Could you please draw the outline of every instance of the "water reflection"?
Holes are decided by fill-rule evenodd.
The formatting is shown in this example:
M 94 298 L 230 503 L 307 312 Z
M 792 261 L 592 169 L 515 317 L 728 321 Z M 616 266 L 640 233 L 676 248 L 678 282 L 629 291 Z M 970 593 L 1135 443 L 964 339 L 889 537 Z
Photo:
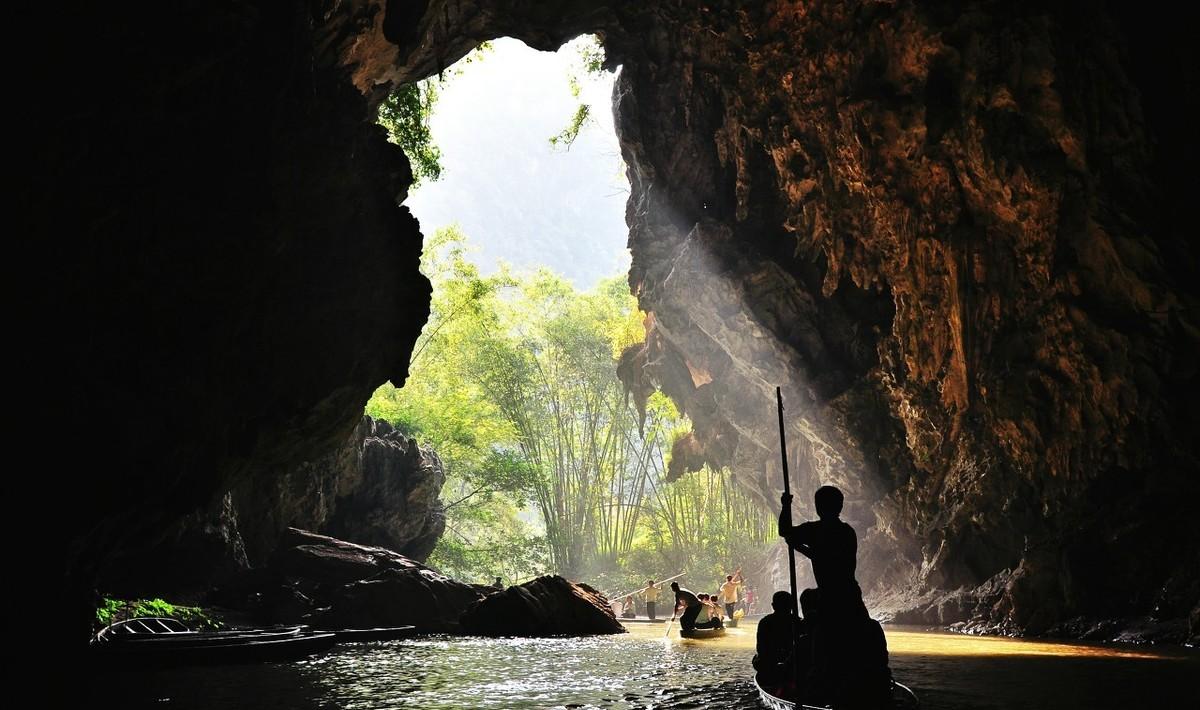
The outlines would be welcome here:
M 719 640 L 699 641 L 664 638 L 662 626 L 635 625 L 627 636 L 574 639 L 494 639 L 435 637 L 399 642 L 345 645 L 322 657 L 299 663 L 112 674 L 96 684 L 96 700 L 122 698 L 126 707 L 185 708 L 282 708 L 313 709 L 417 708 L 450 709 L 600 708 L 611 709 L 758 708 L 749 675 L 755 628 L 751 623 Z M 1200 694 L 1194 680 L 1200 670 L 1200 656 L 1184 651 L 1161 653 L 1152 649 L 1032 642 L 891 629 L 887 632 L 894 674 L 919 692 L 925 708 L 967 710 L 1010 708 L 1085 708 L 1200 707 Z

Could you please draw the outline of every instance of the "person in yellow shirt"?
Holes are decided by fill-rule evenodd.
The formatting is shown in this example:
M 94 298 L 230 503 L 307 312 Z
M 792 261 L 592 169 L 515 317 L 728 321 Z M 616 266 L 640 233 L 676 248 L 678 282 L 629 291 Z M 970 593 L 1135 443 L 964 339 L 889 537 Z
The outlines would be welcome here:
M 744 582 L 739 568 L 734 575 L 727 575 L 726 580 L 720 587 L 720 600 L 724 604 L 726 616 L 733 619 L 734 608 L 738 600 L 738 591 L 740 587 Z
M 656 617 L 656 604 L 661 587 L 655 584 L 653 579 L 647 580 L 647 585 L 642 591 L 646 606 L 646 612 L 649 619 L 654 620 Z

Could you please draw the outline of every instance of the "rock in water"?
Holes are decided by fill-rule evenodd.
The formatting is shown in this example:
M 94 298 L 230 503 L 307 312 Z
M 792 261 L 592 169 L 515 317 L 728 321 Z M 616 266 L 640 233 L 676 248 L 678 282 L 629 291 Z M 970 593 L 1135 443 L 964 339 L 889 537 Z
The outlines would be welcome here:
M 550 575 L 492 594 L 471 607 L 461 618 L 462 632 L 487 636 L 515 636 L 538 637 L 625 633 L 604 596 L 586 584 L 571 582 L 560 576 Z
M 457 630 L 459 618 L 467 607 L 483 596 L 472 587 L 447 577 L 398 553 L 383 548 L 358 545 L 289 527 L 271 561 L 272 570 L 304 589 L 320 610 L 313 618 L 305 620 L 324 628 L 354 628 L 401 625 L 414 625 L 421 631 L 451 632 Z

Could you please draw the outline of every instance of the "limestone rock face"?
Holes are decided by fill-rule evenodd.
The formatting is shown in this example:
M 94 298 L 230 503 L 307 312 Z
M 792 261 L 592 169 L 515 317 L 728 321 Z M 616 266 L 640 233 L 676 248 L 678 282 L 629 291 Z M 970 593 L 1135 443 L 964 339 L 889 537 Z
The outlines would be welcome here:
M 446 526 L 439 496 L 445 477 L 439 458 L 384 422 L 364 416 L 344 445 L 320 458 L 275 475 L 260 475 L 233 490 L 239 528 L 252 562 L 260 563 L 278 546 L 280 534 L 289 526 L 312 530 L 355 543 L 386 548 L 421 562 L 429 555 Z
M 487 596 L 469 608 L 460 619 L 463 633 L 490 636 L 524 636 L 529 637 L 570 636 L 625 633 L 626 631 L 616 618 L 607 599 L 587 585 L 568 581 L 559 575 L 541 577 Z
M 249 569 L 265 566 L 290 526 L 310 530 L 355 543 L 386 548 L 421 563 L 428 557 L 444 530 L 445 520 L 439 494 L 446 477 L 440 461 L 434 452 L 424 449 L 385 422 L 364 416 L 345 442 L 329 454 L 282 471 L 261 472 L 238 485 L 207 510 L 188 515 L 176 523 L 161 541 L 153 545 L 133 545 L 111 561 L 101 578 L 101 585 L 109 592 L 130 595 L 202 595 L 213 586 L 222 587 Z
M 387 549 L 354 544 L 292 528 L 286 532 L 270 562 L 270 571 L 280 577 L 287 588 L 299 590 L 310 602 L 309 608 L 297 607 L 290 598 L 288 610 L 304 612 L 297 618 L 278 619 L 282 621 L 304 621 L 325 628 L 367 628 L 384 626 L 415 625 L 419 631 L 444 632 L 457 630 L 459 616 L 482 595 L 471 586 L 451 579 L 404 556 Z
M 1181 47 L 1113 10 L 1085 14 L 1069 3 L 1015 10 L 997 3 L 853 3 L 834 0 L 734 8 L 715 3 L 683 17 L 651 6 L 636 42 L 616 32 L 607 44 L 623 67 L 615 97 L 618 130 L 630 170 L 631 282 L 648 317 L 648 342 L 622 359 L 624 375 L 636 393 L 652 382 L 680 403 L 696 425 L 688 459 L 727 466 L 772 508 L 780 488 L 773 389 L 782 384 L 788 413 L 794 491 L 834 482 L 848 494 L 846 516 L 861 534 L 859 575 L 879 610 L 912 611 L 929 623 L 945 623 L 947 610 L 979 629 L 1036 633 L 1067 617 L 1146 615 L 1166 580 L 1200 575 L 1190 553 L 1199 544 L 1189 508 L 1198 491 L 1195 397 L 1197 330 L 1196 262 L 1178 185 L 1194 143 L 1169 107 L 1177 91 L 1195 101 L 1195 85 L 1155 75 L 1154 64 L 1196 63 Z

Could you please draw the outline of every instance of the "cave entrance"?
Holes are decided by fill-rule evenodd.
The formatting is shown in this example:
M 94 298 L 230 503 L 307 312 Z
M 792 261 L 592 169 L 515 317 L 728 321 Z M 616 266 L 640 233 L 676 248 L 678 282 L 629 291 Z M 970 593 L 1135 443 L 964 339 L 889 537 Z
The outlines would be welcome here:
M 691 427 L 666 396 L 655 394 L 643 410 L 616 377 L 619 355 L 645 338 L 645 318 L 630 290 L 625 209 L 629 190 L 610 108 L 617 72 L 604 70 L 600 43 L 585 34 L 554 52 L 538 52 L 511 38 L 490 42 L 438 76 L 400 89 L 381 108 L 380 121 L 409 155 L 417 182 L 404 203 L 420 221 L 425 243 L 421 269 L 434 285 L 430 318 L 415 345 L 405 387 L 381 386 L 366 409 L 438 454 L 446 474 L 441 496 L 446 526 L 427 562 L 464 582 L 515 584 L 547 572 L 587 581 L 611 595 L 635 590 L 649 578 L 663 579 L 684 569 L 731 570 L 760 565 L 775 537 L 773 520 L 734 485 L 727 470 L 705 470 L 672 483 L 667 464 L 672 444 Z M 718 539 L 696 521 L 717 521 Z

